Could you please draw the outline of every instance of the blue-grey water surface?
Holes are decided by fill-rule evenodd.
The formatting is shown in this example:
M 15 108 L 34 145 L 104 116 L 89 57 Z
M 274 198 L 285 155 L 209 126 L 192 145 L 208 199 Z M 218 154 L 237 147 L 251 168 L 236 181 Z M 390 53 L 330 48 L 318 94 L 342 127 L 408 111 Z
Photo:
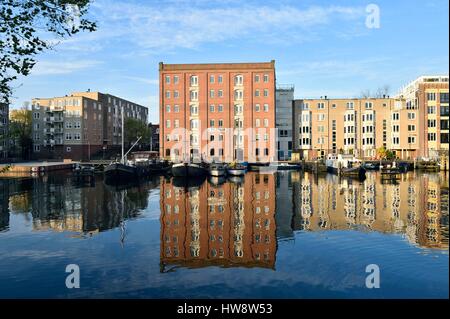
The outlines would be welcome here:
M 365 181 L 341 180 L 331 175 L 321 177 L 299 172 L 280 172 L 275 174 L 248 173 L 243 180 L 207 181 L 200 185 L 188 185 L 159 176 L 139 186 L 117 187 L 106 186 L 100 176 L 93 184 L 78 184 L 70 174 L 58 174 L 37 178 L 0 179 L 0 298 L 449 298 L 448 216 L 448 179 L 444 174 L 411 172 L 403 175 L 399 182 L 382 183 L 377 173 L 369 173 Z M 77 264 L 80 268 L 80 289 L 68 289 L 65 284 L 67 264 Z M 380 270 L 380 289 L 366 289 L 366 265 L 377 264 Z

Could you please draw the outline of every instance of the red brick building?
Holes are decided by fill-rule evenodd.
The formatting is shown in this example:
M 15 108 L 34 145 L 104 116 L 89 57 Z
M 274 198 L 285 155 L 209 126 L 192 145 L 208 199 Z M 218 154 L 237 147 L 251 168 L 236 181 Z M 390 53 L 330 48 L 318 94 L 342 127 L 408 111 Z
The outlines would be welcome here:
M 275 61 L 263 63 L 190 64 L 165 64 L 161 62 L 159 66 L 160 88 L 160 151 L 161 157 L 175 161 L 194 160 L 198 159 L 230 162 L 231 161 L 268 162 L 276 159 L 275 102 Z

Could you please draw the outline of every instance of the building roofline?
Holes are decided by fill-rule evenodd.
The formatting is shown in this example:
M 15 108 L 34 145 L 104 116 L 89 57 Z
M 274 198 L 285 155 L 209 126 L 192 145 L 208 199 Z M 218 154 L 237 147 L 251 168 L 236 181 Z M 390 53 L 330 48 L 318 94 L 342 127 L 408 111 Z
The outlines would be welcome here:
M 186 64 L 166 64 L 162 62 L 159 63 L 159 71 L 167 71 L 190 70 L 230 70 L 242 68 L 243 69 L 275 69 L 275 60 L 271 60 L 270 62 L 259 62 L 237 63 L 208 63 Z

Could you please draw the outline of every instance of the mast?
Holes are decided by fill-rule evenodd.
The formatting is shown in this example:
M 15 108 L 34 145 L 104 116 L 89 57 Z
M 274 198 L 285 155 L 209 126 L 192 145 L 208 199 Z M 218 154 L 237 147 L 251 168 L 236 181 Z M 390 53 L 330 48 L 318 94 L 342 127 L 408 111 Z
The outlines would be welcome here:
M 122 164 L 125 164 L 124 153 L 124 109 L 122 106 L 121 113 L 121 124 L 122 128 L 121 141 L 121 150 L 122 160 Z

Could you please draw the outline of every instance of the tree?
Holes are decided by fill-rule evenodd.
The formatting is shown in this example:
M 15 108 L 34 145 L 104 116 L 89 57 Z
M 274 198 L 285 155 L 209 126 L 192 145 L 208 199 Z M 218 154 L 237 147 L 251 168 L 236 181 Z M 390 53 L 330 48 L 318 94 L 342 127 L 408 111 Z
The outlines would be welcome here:
M 0 6 L 0 102 L 9 103 L 13 92 L 12 83 L 20 75 L 28 76 L 36 63 L 35 56 L 42 51 L 53 48 L 53 41 L 45 39 L 53 35 L 61 39 L 69 37 L 81 31 L 96 31 L 96 23 L 83 18 L 86 14 L 91 0 L 2 0 Z
M 359 95 L 361 99 L 362 98 L 364 99 L 371 98 L 380 98 L 387 97 L 389 94 L 390 90 L 390 86 L 387 84 L 386 84 L 382 86 L 377 88 L 377 89 L 374 93 L 369 89 L 362 90 Z
M 377 149 L 377 154 L 378 158 L 385 160 L 391 160 L 395 158 L 395 155 L 393 151 L 389 150 L 388 150 L 384 147 L 380 147 L 382 148 Z
M 20 150 L 20 156 L 24 159 L 29 159 L 30 153 L 31 155 L 33 141 L 31 136 L 32 128 L 32 113 L 26 106 L 18 110 L 12 110 L 10 113 L 10 119 L 9 130 L 10 138 L 19 146 Z
M 124 125 L 124 144 L 128 146 L 128 148 L 131 147 L 134 142 L 136 142 L 139 137 L 142 137 L 139 143 L 141 145 L 148 144 L 150 137 L 150 129 L 147 124 L 143 121 L 136 119 L 130 118 L 126 118 Z

